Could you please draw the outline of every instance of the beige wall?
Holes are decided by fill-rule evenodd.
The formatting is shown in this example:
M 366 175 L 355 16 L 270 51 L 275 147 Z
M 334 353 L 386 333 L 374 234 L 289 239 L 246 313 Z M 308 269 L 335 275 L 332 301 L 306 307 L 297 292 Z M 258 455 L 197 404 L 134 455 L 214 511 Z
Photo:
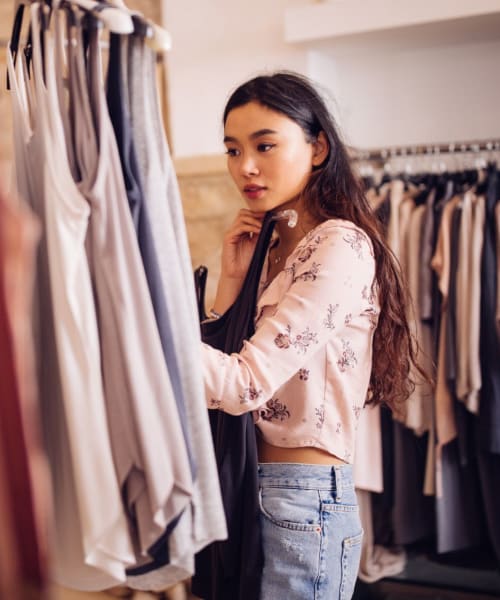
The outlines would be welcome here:
M 130 8 L 138 10 L 148 17 L 159 23 L 161 22 L 161 2 L 158 0 L 125 0 L 126 5 Z
M 311 0 L 165 0 L 165 23 L 172 36 L 173 46 L 168 58 L 171 71 L 169 79 L 172 139 L 174 155 L 178 158 L 202 154 L 216 154 L 223 151 L 221 119 L 225 103 L 231 91 L 239 84 L 258 73 L 280 69 L 289 69 L 307 73 L 307 53 L 305 48 L 285 43 L 283 36 L 283 17 L 286 6 Z
M 223 234 L 233 220 L 236 213 L 243 205 L 243 200 L 223 166 L 216 170 L 208 169 L 204 159 L 200 159 L 194 162 L 189 173 L 183 173 L 183 168 L 179 167 L 179 184 L 183 200 L 185 217 L 193 267 L 195 268 L 203 264 L 208 267 L 208 276 L 206 294 L 206 306 L 207 310 L 211 307 L 214 299 L 218 277 L 220 270 L 220 251 Z

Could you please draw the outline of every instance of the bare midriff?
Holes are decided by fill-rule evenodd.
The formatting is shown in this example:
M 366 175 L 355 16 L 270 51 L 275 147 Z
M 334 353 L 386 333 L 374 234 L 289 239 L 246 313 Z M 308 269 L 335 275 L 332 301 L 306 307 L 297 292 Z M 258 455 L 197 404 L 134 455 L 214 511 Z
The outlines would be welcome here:
M 321 449 L 313 447 L 286 448 L 274 446 L 266 442 L 257 434 L 258 458 L 260 463 L 272 463 L 276 462 L 289 463 L 315 464 L 334 465 L 346 465 L 345 461 Z

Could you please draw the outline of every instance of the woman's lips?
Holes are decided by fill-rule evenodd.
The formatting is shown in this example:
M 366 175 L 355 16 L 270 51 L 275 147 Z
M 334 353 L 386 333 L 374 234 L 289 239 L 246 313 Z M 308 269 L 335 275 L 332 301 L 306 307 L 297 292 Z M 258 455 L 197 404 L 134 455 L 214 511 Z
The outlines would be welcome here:
M 246 197 L 253 200 L 260 198 L 265 192 L 267 188 L 266 188 L 262 186 L 251 185 L 249 186 L 245 186 L 244 190 L 243 191 Z

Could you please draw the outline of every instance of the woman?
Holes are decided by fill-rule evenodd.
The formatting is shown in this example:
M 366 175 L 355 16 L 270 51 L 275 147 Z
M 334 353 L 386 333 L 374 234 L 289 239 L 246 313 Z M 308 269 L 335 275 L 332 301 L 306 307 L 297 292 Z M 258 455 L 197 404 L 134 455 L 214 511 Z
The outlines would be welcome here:
M 294 208 L 299 218 L 295 229 L 279 221 L 263 269 L 256 313 L 256 332 L 238 354 L 226 355 L 204 344 L 203 364 L 208 406 L 235 415 L 253 410 L 258 436 L 259 474 L 264 561 L 261 600 L 302 600 L 316 598 L 351 598 L 360 558 L 362 534 L 352 476 L 352 466 L 357 420 L 366 401 L 394 406 L 408 397 L 412 387 L 408 372 L 415 359 L 405 315 L 405 294 L 397 267 L 349 163 L 348 156 L 323 100 L 306 79 L 296 74 L 283 72 L 250 80 L 232 93 L 224 113 L 224 140 L 227 151 L 229 172 L 249 207 L 241 210 L 224 239 L 221 274 L 211 316 L 218 319 L 234 302 L 245 278 L 265 213 Z

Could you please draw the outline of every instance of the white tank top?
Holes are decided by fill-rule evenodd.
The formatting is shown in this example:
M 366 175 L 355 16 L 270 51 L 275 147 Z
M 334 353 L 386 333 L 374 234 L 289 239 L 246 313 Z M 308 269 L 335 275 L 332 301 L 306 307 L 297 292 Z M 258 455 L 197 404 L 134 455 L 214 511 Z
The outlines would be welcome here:
M 102 84 L 101 60 L 98 32 L 90 33 L 89 60 L 90 99 L 99 141 L 99 162 L 95 180 L 86 195 L 91 207 L 89 246 L 98 307 L 102 345 L 106 395 L 110 420 L 110 429 L 120 481 L 126 485 L 127 496 L 137 515 L 140 548 L 143 553 L 162 535 L 166 527 L 190 503 L 193 485 L 188 456 L 173 392 L 164 358 L 152 304 L 127 199 L 119 155 Z M 125 446 L 121 428 L 132 433 Z
M 55 523 L 58 535 L 53 560 L 54 574 L 63 583 L 86 589 L 100 589 L 124 580 L 125 569 L 134 559 L 114 467 L 108 433 L 100 366 L 100 351 L 92 289 L 85 248 L 89 211 L 88 205 L 77 189 L 69 171 L 57 95 L 52 34 L 44 35 L 46 88 L 43 79 L 39 35 L 39 5 L 30 6 L 33 32 L 33 76 L 36 98 L 35 132 L 40 144 L 36 158 L 39 162 L 34 166 L 39 175 L 37 188 L 30 191 L 40 204 L 46 239 L 51 298 L 53 307 L 55 336 L 62 392 L 64 423 L 58 414 L 53 422 L 59 429 L 55 436 L 61 443 L 61 459 L 52 467 L 58 471 L 70 472 L 72 476 L 66 481 L 57 473 L 53 478 L 63 486 L 54 490 L 55 499 L 60 494 L 66 501 Z

